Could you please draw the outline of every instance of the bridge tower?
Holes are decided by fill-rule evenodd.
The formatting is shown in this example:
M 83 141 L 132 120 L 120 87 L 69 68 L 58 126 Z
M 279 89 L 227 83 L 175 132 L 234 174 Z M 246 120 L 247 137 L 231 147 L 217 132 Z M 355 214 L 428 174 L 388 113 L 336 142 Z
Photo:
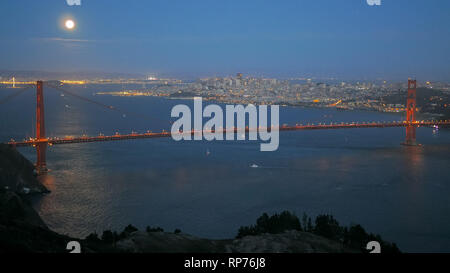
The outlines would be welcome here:
M 407 116 L 406 120 L 408 124 L 406 128 L 406 137 L 404 145 L 413 146 L 417 145 L 416 140 L 416 127 L 412 124 L 416 122 L 416 80 L 413 80 L 409 79 L 408 82 L 408 92 L 407 97 L 406 112 Z
M 43 84 L 42 81 L 37 81 L 37 96 L 36 119 L 36 137 L 38 141 L 41 140 L 46 139 L 45 129 L 44 108 Z M 36 169 L 39 174 L 47 172 L 46 161 L 46 156 L 47 142 L 36 143 L 37 158 Z

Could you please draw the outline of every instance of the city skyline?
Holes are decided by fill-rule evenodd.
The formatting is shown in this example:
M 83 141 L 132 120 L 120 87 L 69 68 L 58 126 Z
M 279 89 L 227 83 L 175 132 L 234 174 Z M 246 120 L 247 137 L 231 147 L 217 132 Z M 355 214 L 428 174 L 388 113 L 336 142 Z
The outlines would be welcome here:
M 0 46 L 1 70 L 59 71 L 69 73 L 77 71 L 93 71 L 167 75 L 175 77 L 193 77 L 233 75 L 237 72 L 259 76 L 288 77 L 334 77 L 342 79 L 375 79 L 398 80 L 411 77 L 434 81 L 450 81 L 450 70 L 446 64 L 450 56 L 447 49 L 450 44 L 449 31 L 446 27 L 450 20 L 444 11 L 450 6 L 447 1 L 440 1 L 439 5 L 430 5 L 425 1 L 383 1 L 381 6 L 370 6 L 363 0 L 345 1 L 285 1 L 281 4 L 273 1 L 230 1 L 209 3 L 205 1 L 186 2 L 176 1 L 168 4 L 161 1 L 130 3 L 123 1 L 83 1 L 81 6 L 69 6 L 63 1 L 22 2 L 8 0 L 0 4 L 4 10 L 12 10 L 0 19 L 3 26 L 13 23 L 15 28 L 0 27 L 0 34 L 6 38 Z M 72 18 L 76 24 L 76 28 L 70 31 L 61 27 L 61 20 Z

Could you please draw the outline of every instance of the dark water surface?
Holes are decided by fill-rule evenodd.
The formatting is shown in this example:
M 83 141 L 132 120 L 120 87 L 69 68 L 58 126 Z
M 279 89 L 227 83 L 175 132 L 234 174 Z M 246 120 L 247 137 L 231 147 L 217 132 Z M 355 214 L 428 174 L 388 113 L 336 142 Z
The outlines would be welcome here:
M 210 142 L 204 141 L 176 142 L 171 139 L 156 139 L 54 146 L 48 149 L 47 161 L 51 172 L 42 180 L 52 193 L 36 200 L 34 206 L 49 226 L 57 232 L 80 236 L 109 229 L 121 230 L 130 223 L 141 228 L 148 225 L 160 226 L 169 231 L 179 228 L 184 232 L 210 238 L 224 238 L 234 236 L 241 225 L 253 224 L 260 213 L 290 210 L 300 215 L 304 212 L 312 216 L 322 213 L 332 213 L 342 224 L 359 223 L 370 232 L 379 233 L 387 240 L 395 241 L 403 251 L 435 251 L 450 252 L 450 132 L 425 128 L 418 129 L 418 140 L 424 147 L 405 147 L 400 145 L 406 134 L 402 128 L 280 132 L 280 146 L 277 152 L 259 152 L 259 142 Z M 119 107 L 127 116 L 46 89 L 46 127 L 48 136 L 113 134 L 117 131 L 123 132 L 170 129 L 170 110 L 175 104 L 192 102 L 151 97 L 126 97 L 92 96 L 97 91 L 121 91 L 121 86 L 103 85 L 79 87 L 68 87 L 72 92 Z M 31 90 L 0 106 L 0 141 L 34 136 L 35 92 Z M 343 121 L 389 121 L 403 119 L 400 115 L 358 111 L 342 112 L 329 109 L 312 109 L 284 107 L 280 109 L 280 123 L 297 123 Z M 20 148 L 21 152 L 34 162 L 36 156 L 33 148 Z M 11 89 L 0 89 L 0 99 L 11 93 Z M 251 168 L 251 164 L 257 164 L 260 168 Z

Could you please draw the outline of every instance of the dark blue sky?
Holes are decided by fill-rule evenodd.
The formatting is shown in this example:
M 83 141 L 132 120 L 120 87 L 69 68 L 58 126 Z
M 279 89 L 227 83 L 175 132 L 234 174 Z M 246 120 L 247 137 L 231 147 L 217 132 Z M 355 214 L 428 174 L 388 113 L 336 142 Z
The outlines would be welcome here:
M 204 76 L 234 74 L 238 72 L 255 75 L 278 76 L 336 76 L 342 78 L 374 78 L 401 79 L 409 76 L 430 80 L 450 80 L 450 0 L 382 0 L 382 5 L 377 7 L 368 6 L 365 0 L 160 0 L 82 0 L 82 7 L 68 6 L 64 0 L 1 0 L 0 5 L 0 69 L 19 70 L 128 72 L 135 73 L 160 73 L 177 76 Z M 71 33 L 61 28 L 61 20 L 70 16 L 77 22 L 77 29 Z

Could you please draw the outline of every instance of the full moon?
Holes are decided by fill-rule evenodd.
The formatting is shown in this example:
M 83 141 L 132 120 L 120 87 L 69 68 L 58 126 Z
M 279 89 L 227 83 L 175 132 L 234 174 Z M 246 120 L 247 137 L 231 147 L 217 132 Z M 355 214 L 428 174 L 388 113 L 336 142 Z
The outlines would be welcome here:
M 75 22 L 72 20 L 66 20 L 65 23 L 65 27 L 70 30 L 72 30 L 75 26 Z

